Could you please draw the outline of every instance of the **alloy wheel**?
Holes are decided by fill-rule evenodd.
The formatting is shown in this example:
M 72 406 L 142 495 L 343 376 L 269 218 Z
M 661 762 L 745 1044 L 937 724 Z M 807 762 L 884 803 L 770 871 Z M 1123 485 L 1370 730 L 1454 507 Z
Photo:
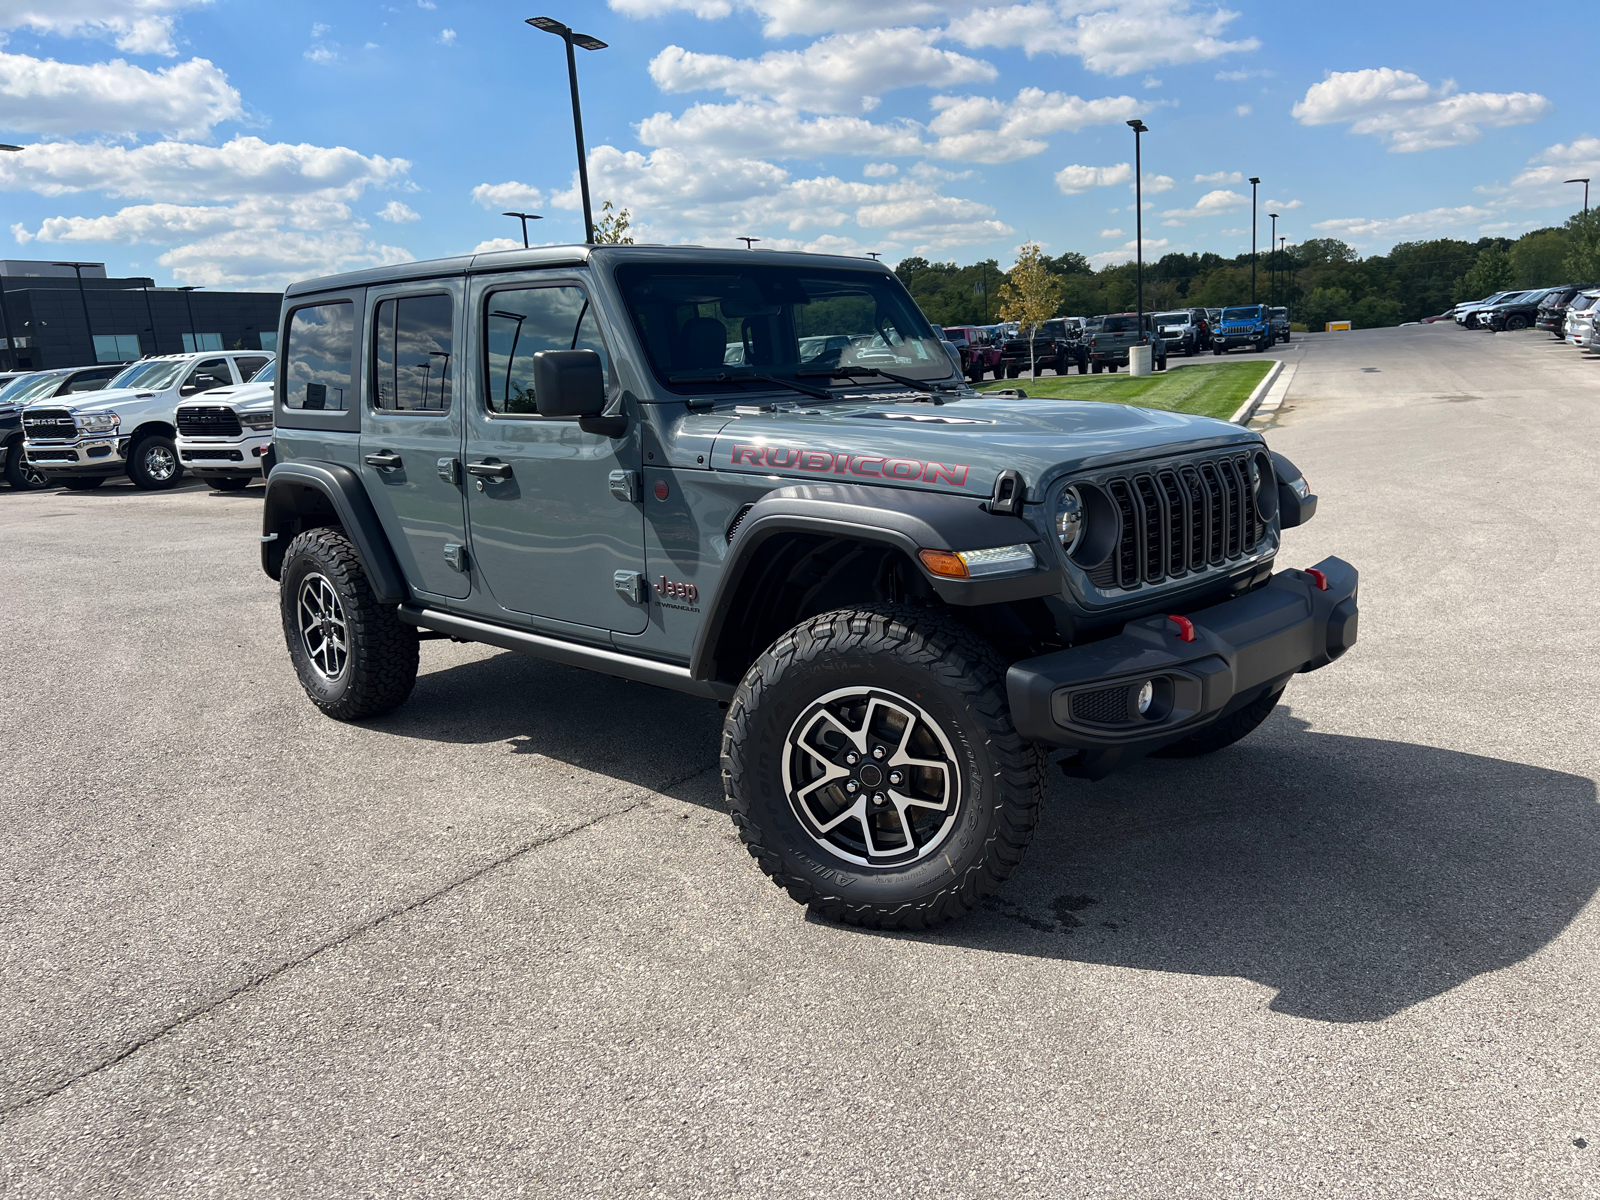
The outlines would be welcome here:
M 324 575 L 314 572 L 306 575 L 301 581 L 296 604 L 296 617 L 303 648 L 313 668 L 327 682 L 337 682 L 344 674 L 349 662 L 349 655 L 346 616 L 334 586 Z
M 177 460 L 173 450 L 162 444 L 156 443 L 147 446 L 143 453 L 143 465 L 150 478 L 158 482 L 165 482 L 173 477 L 177 468 Z

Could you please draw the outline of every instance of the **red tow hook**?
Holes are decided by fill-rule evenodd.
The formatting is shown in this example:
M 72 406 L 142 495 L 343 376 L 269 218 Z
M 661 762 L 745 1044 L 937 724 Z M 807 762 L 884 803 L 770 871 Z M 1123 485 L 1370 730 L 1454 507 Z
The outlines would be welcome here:
M 1304 573 L 1311 577 L 1318 589 L 1324 591 L 1328 590 L 1328 584 L 1326 574 L 1320 570 L 1313 568 L 1305 568 Z
M 1195 641 L 1195 628 L 1192 621 L 1186 617 L 1179 615 L 1170 615 L 1166 618 L 1178 626 L 1178 636 L 1180 641 L 1191 643 Z

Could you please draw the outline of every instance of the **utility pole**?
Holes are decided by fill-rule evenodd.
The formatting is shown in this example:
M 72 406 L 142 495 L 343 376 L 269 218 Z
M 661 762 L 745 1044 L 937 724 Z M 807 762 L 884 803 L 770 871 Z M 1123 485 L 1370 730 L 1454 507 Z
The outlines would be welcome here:
M 570 85 L 579 174 L 587 244 L 594 244 L 594 230 L 584 142 L 574 49 L 575 45 L 591 51 L 607 48 L 607 44 L 590 35 L 576 33 L 567 25 L 548 17 L 535 17 L 525 20 L 529 25 L 562 38 L 565 43 Z
M 1141 134 L 1149 130 L 1140 119 L 1126 121 L 1135 134 L 1136 243 L 1136 285 L 1139 345 L 1147 344 L 1143 322 L 1142 232 L 1142 177 Z
M 1587 214 L 1589 207 L 1589 190 L 1590 178 L 1584 177 L 1582 178 L 1575 178 L 1564 181 L 1566 183 L 1582 183 L 1584 186 L 1584 213 Z M 11 149 L 11 147 L 0 147 L 0 149 Z
M 1257 189 L 1261 179 L 1252 176 L 1249 181 L 1252 186 L 1252 251 L 1251 255 L 1252 281 L 1252 287 L 1251 300 L 1252 304 L 1257 303 L 1256 276 L 1257 246 Z

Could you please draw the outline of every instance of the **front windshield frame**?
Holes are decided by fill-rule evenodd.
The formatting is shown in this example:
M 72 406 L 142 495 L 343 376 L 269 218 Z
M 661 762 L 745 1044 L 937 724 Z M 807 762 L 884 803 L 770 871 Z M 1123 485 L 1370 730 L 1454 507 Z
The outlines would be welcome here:
M 146 359 L 132 364 L 108 383 L 107 389 L 122 388 L 160 392 L 172 387 L 187 368 L 192 365 L 191 360 Z
M 276 373 L 277 357 L 271 358 L 253 374 L 249 378 L 246 382 L 251 383 L 270 384 L 276 381 Z
M 930 384 L 952 380 L 958 373 L 944 346 L 944 330 L 928 322 L 898 278 L 890 273 L 829 265 L 757 261 L 749 265 L 724 261 L 682 263 L 639 261 L 620 263 L 612 270 L 623 307 L 656 382 L 670 394 L 751 394 L 766 376 L 787 382 L 812 380 L 831 388 L 883 387 L 870 376 L 876 368 Z M 818 339 L 847 342 L 806 358 Z M 723 337 L 721 355 L 713 355 L 712 340 Z M 686 333 L 690 321 L 701 322 L 695 335 Z M 720 332 L 705 321 L 721 322 Z

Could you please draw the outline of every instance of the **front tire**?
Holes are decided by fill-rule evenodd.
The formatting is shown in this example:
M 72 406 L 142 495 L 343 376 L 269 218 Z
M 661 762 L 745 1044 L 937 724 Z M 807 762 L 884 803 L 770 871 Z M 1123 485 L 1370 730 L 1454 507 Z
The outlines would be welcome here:
M 127 470 L 128 475 L 136 487 L 145 490 L 168 490 L 182 479 L 183 469 L 173 439 L 159 434 L 151 434 L 139 439 L 131 449 Z
M 1505 327 L 1507 331 L 1518 331 L 1526 328 L 1528 324 L 1527 319 L 1520 315 L 1514 315 L 1506 319 Z
M 339 530 L 323 527 L 301 533 L 288 545 L 280 576 L 280 610 L 290 657 L 306 694 L 328 717 L 349 722 L 386 714 L 405 702 L 414 687 L 418 666 L 417 630 L 399 620 L 395 607 L 378 601 L 353 543 Z
M 1229 746 L 1242 739 L 1259 727 L 1274 710 L 1285 689 L 1281 687 L 1270 692 L 1196 734 L 1156 751 L 1153 757 L 1188 758 L 1208 754 Z
M 68 490 L 77 491 L 90 491 L 100 487 L 106 482 L 107 476 L 67 476 L 60 480 L 62 486 Z
M 835 920 L 880 929 L 926 929 L 970 912 L 1003 885 L 1032 841 L 1043 789 L 1043 756 L 1012 725 L 1005 692 L 1006 665 L 993 648 L 948 616 L 905 605 L 874 605 L 815 616 L 780 637 L 745 674 L 725 720 L 721 762 L 725 793 L 735 827 L 763 871 L 795 900 Z
M 4 474 L 7 482 L 13 490 L 22 491 L 38 490 L 51 486 L 51 481 L 35 466 L 26 461 L 24 448 L 20 440 L 7 448 Z

